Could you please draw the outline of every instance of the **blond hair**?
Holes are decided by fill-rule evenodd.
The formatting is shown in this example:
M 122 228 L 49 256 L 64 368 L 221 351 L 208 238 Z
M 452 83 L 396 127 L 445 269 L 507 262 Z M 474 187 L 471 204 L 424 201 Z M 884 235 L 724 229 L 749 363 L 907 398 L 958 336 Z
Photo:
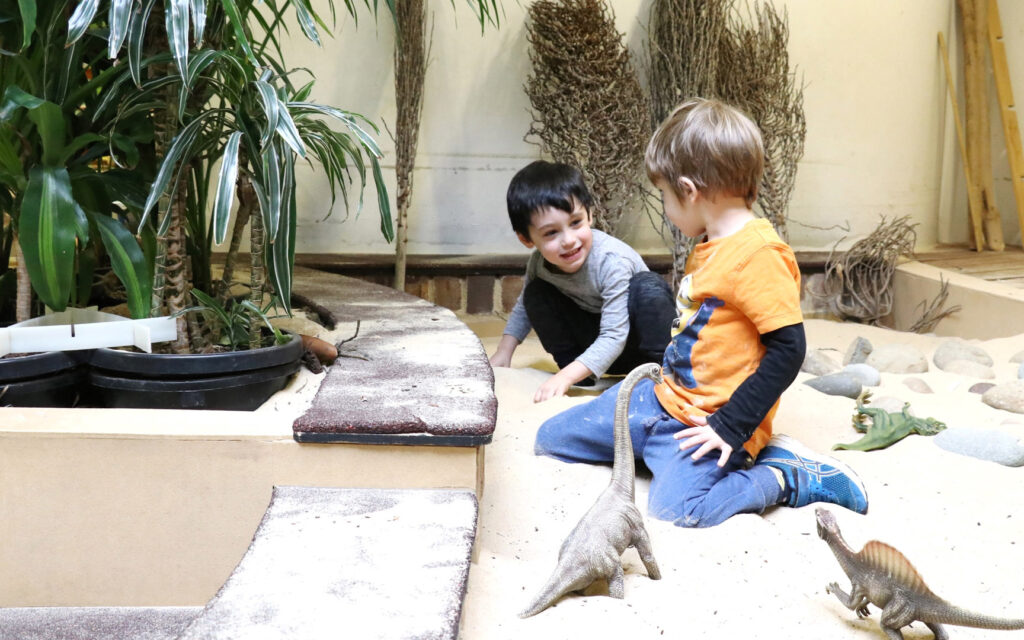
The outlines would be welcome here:
M 746 115 L 734 107 L 714 99 L 695 98 L 682 103 L 664 120 L 652 136 L 645 154 L 645 164 L 648 177 L 653 183 L 661 180 L 670 185 L 678 196 L 686 195 L 680 191 L 679 178 L 685 177 L 691 180 L 697 188 L 712 198 L 719 194 L 744 197 L 748 207 L 752 206 L 757 194 L 764 167 L 764 154 L 762 138 L 757 125 Z

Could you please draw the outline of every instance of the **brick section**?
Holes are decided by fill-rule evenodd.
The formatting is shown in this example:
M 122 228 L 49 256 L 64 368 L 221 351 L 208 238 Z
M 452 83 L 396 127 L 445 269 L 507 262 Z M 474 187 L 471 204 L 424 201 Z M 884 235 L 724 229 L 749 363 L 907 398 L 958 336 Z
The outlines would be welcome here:
M 501 278 L 501 300 L 502 310 L 506 313 L 510 312 L 514 306 L 523 288 L 523 276 L 505 276 Z
M 466 311 L 471 314 L 486 313 L 493 312 L 494 290 L 495 278 L 490 275 L 472 275 L 467 277 L 467 292 Z
M 419 276 L 407 277 L 405 284 L 405 292 L 409 294 L 430 301 L 429 293 L 430 281 L 429 277 Z
M 434 279 L 435 291 L 435 299 L 432 301 L 437 305 L 445 307 L 453 311 L 458 311 L 462 309 L 463 300 L 462 289 L 462 279 L 458 277 L 442 276 Z

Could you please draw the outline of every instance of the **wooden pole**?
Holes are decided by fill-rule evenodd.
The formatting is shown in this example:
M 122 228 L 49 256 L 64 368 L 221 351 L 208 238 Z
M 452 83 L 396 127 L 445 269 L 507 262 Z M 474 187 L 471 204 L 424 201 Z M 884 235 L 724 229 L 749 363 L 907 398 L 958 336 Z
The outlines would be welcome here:
M 972 178 L 966 146 L 964 127 L 960 114 L 944 35 L 939 31 L 938 39 L 945 69 L 948 90 L 950 96 L 957 136 L 967 189 L 969 213 L 972 225 L 974 247 L 978 251 L 983 251 L 984 235 L 982 221 L 982 205 L 981 194 Z
M 997 94 L 1000 105 L 1000 111 L 1012 182 L 1019 228 L 1024 232 L 1024 155 L 1009 72 L 998 5 L 997 0 L 988 0 L 988 31 L 990 51 Z
M 973 178 L 981 195 L 983 225 L 986 243 L 989 249 L 1000 251 L 1004 248 L 1001 221 L 995 198 L 991 159 L 991 132 L 989 120 L 988 86 L 985 54 L 988 28 L 987 10 L 987 0 L 958 0 L 962 19 L 963 44 L 966 148 Z

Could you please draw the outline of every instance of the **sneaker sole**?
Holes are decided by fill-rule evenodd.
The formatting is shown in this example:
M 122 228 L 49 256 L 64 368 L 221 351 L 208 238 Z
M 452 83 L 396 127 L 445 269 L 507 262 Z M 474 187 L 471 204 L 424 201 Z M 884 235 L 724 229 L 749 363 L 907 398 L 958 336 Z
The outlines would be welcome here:
M 779 434 L 772 437 L 765 447 L 775 445 L 792 452 L 803 458 L 823 461 L 837 469 L 855 481 L 856 485 L 860 488 L 864 496 L 865 503 L 870 504 L 866 487 L 863 481 L 855 471 L 847 465 L 836 459 L 813 450 L 797 440 L 784 434 Z

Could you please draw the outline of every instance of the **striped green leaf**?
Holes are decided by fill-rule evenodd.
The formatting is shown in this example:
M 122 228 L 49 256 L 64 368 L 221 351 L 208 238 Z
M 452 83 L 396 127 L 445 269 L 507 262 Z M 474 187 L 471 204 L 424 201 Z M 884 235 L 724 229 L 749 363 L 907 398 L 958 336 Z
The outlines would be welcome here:
M 131 77 L 136 85 L 141 87 L 141 65 L 145 31 L 155 0 L 142 0 L 140 9 L 132 14 L 129 26 L 128 41 L 128 58 Z
M 204 118 L 200 117 L 186 125 L 175 137 L 161 164 L 146 201 L 140 222 L 140 228 L 144 225 L 149 214 L 160 198 L 166 191 L 172 179 L 176 177 L 176 169 L 180 161 L 188 158 L 199 131 L 204 127 Z
M 19 239 L 32 285 L 41 300 L 53 310 L 60 311 L 66 308 L 70 296 L 74 274 L 76 227 L 76 206 L 72 198 L 70 176 L 64 167 L 44 167 L 38 166 L 31 169 L 19 216 Z
M 21 50 L 23 51 L 30 45 L 32 37 L 36 29 L 37 9 L 36 0 L 18 0 L 22 24 L 22 43 Z
M 285 218 L 275 241 L 269 248 L 269 258 L 267 262 L 270 280 L 273 284 L 279 303 L 291 315 L 290 299 L 292 287 L 292 277 L 294 268 L 297 218 L 296 198 L 294 172 L 294 155 L 285 154 L 284 183 L 282 198 L 283 214 Z
M 305 147 L 300 135 L 285 103 L 275 96 L 278 106 L 279 118 L 276 128 L 276 132 L 281 138 L 287 144 L 300 156 L 304 158 L 306 154 Z
M 308 0 L 293 0 L 296 13 L 300 26 L 307 38 L 320 47 L 321 43 L 310 7 L 308 5 Z
M 68 24 L 68 35 L 66 41 L 66 46 L 76 42 L 85 32 L 92 21 L 98 9 L 99 0 L 81 0 L 70 17 Z
M 274 88 L 267 82 L 263 80 L 255 80 L 254 84 L 260 96 L 261 102 L 263 106 L 266 123 L 260 139 L 260 148 L 266 147 L 273 134 L 277 129 L 283 107 L 277 98 Z
M 189 0 L 165 0 L 164 4 L 166 29 L 169 44 L 176 66 L 181 77 L 185 78 L 188 66 L 189 36 Z
M 262 209 L 266 237 L 268 243 L 276 242 L 281 213 L 281 160 L 276 146 L 273 142 L 265 147 L 261 153 L 262 171 L 261 181 L 267 200 L 267 207 Z
M 99 214 L 92 214 L 91 219 L 99 230 L 103 245 L 111 261 L 112 269 L 125 288 L 127 296 L 127 303 L 131 317 L 136 319 L 149 317 L 151 309 L 152 281 L 152 266 L 136 239 L 125 226 L 113 218 Z
M 198 49 L 202 47 L 206 23 L 206 0 L 191 0 L 191 11 L 195 42 Z
M 376 157 L 371 156 L 371 160 L 374 180 L 376 187 L 381 224 L 380 229 L 382 234 L 387 242 L 394 241 L 394 232 L 390 206 L 389 198 L 379 162 Z
M 109 27 L 108 44 L 108 57 L 112 59 L 116 58 L 126 37 L 132 12 L 133 4 L 133 0 L 111 0 L 108 12 L 108 23 Z
M 242 17 L 234 0 L 221 0 L 222 5 L 235 33 L 236 39 L 246 55 L 255 66 L 261 66 L 253 52 L 247 35 L 245 31 L 246 24 L 244 18 Z
M 242 132 L 234 132 L 229 136 L 221 162 L 212 214 L 213 218 L 214 243 L 221 244 L 225 241 L 228 228 L 228 224 L 234 201 L 235 188 L 238 171 L 239 148 L 242 137 Z

